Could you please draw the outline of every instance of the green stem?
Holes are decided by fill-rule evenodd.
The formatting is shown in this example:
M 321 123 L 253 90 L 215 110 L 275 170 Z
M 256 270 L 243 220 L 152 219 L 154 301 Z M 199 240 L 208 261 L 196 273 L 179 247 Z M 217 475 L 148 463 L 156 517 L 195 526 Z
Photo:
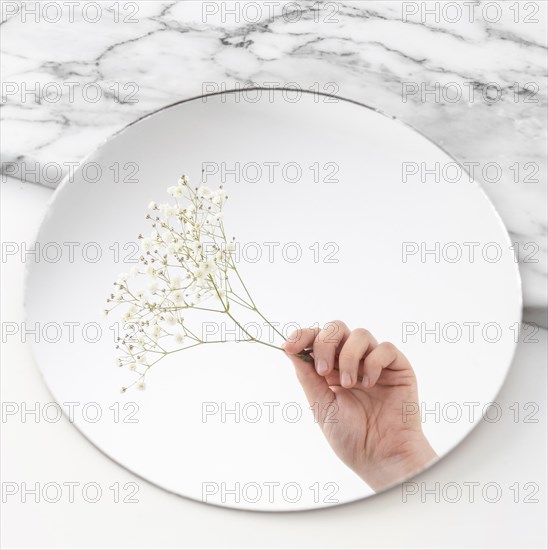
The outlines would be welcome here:
M 306 349 L 301 352 L 295 355 L 304 361 L 310 363 L 314 363 L 314 359 L 311 355 L 312 351 L 311 349 Z

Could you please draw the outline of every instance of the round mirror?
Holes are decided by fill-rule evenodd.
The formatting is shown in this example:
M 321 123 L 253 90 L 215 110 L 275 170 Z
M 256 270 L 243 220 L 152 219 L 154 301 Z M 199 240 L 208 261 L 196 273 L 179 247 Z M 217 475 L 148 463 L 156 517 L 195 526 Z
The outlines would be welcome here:
M 37 237 L 38 255 L 29 267 L 26 292 L 27 326 L 39 328 L 39 341 L 33 342 L 35 359 L 47 385 L 75 426 L 100 450 L 130 471 L 171 492 L 209 503 L 243 509 L 281 511 L 323 507 L 363 498 L 397 483 L 449 452 L 471 431 L 501 387 L 513 357 L 521 315 L 521 294 L 518 270 L 507 232 L 484 192 L 450 156 L 415 130 L 366 106 L 336 97 L 290 90 L 256 89 L 205 96 L 167 107 L 127 127 L 90 155 L 57 191 Z M 225 344 L 202 345 L 167 355 L 147 372 L 145 392 L 132 384 L 137 373 L 126 365 L 116 368 L 121 322 L 116 309 L 105 318 L 100 314 L 120 272 L 129 272 L 142 255 L 138 235 L 151 232 L 148 204 L 172 201 L 165 188 L 176 185 L 182 173 L 187 175 L 190 187 L 223 187 L 229 198 L 223 206 L 223 223 L 229 241 L 235 236 L 234 262 L 257 309 L 241 320 L 249 334 L 273 346 L 245 342 L 230 317 L 213 320 L 207 311 L 187 310 L 183 315 L 198 333 Z M 313 370 L 320 365 L 303 360 L 295 366 L 278 346 L 297 328 L 320 329 L 335 320 L 344 322 L 350 332 L 334 339 L 332 368 L 352 359 L 344 342 L 353 341 L 358 380 L 352 390 L 339 386 L 336 370 L 328 380 Z M 420 435 L 431 449 L 401 468 L 386 442 L 395 447 Z M 372 387 L 360 387 L 370 354 Z M 318 349 L 313 339 L 301 347 Z M 371 334 L 377 344 L 362 344 Z M 362 406 L 361 417 L 348 413 Z M 390 385 L 407 387 L 399 393 Z M 399 353 L 397 360 L 382 354 Z

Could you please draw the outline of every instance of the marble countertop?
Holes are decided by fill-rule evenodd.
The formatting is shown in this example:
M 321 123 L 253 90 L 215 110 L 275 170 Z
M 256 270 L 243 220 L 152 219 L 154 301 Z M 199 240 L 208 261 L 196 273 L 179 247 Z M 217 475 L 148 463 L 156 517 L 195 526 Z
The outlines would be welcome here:
M 475 2 L 453 3 L 381 1 L 333 2 L 180 2 L 162 2 L 46 3 L 49 7 L 31 2 L 2 2 L 2 82 L 1 135 L 2 175 L 55 188 L 69 168 L 116 131 L 140 117 L 170 103 L 206 93 L 247 86 L 292 86 L 335 94 L 365 103 L 409 123 L 471 168 L 505 222 L 514 242 L 519 243 L 526 319 L 546 326 L 547 286 L 547 2 Z

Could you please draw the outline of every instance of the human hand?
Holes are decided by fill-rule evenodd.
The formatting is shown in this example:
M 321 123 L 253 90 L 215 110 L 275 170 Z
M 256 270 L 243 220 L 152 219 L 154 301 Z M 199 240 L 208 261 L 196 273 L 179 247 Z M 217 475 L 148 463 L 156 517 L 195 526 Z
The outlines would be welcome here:
M 420 414 L 404 415 L 404 404 L 418 404 L 417 381 L 409 360 L 390 342 L 378 343 L 368 330 L 359 328 L 352 331 L 341 321 L 332 321 L 322 329 L 302 329 L 292 334 L 283 347 L 295 367 L 297 375 L 312 408 L 316 411 L 318 424 L 338 457 L 376 491 L 409 477 L 434 461 L 438 457 L 422 432 Z M 311 349 L 314 362 L 308 362 L 296 355 Z

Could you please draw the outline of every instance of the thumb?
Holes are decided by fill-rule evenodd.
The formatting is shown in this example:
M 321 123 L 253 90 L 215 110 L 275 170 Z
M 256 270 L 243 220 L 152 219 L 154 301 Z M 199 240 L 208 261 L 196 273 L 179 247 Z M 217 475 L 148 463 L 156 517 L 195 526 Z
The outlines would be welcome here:
M 308 401 L 311 406 L 317 403 L 320 405 L 326 405 L 334 401 L 336 396 L 329 386 L 325 377 L 319 375 L 314 368 L 314 364 L 303 360 L 296 355 L 286 351 L 286 355 L 294 365 L 297 377 L 304 391 Z

